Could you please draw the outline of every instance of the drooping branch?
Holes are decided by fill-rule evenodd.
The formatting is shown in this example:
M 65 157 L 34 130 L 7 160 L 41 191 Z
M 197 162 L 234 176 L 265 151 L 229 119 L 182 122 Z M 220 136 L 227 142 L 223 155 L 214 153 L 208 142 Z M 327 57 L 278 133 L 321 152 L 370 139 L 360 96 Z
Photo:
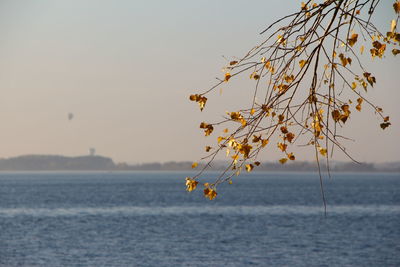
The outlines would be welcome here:
M 378 0 L 329 0 L 319 4 L 309 1 L 303 3 L 299 11 L 284 17 L 271 24 L 261 34 L 269 34 L 260 44 L 249 50 L 242 58 L 230 61 L 225 68 L 225 76 L 218 83 L 202 93 L 191 95 L 190 100 L 198 103 L 202 111 L 205 107 L 209 93 L 225 83 L 232 83 L 236 78 L 248 75 L 254 83 L 254 90 L 251 96 L 251 105 L 236 111 L 228 112 L 221 121 L 210 123 L 202 122 L 200 126 L 206 136 L 210 136 L 216 128 L 223 128 L 222 134 L 217 137 L 216 146 L 206 146 L 207 155 L 203 159 L 206 163 L 196 176 L 187 178 L 188 191 L 195 190 L 199 178 L 211 165 L 218 154 L 225 153 L 230 160 L 225 169 L 215 179 L 212 183 L 205 183 L 205 195 L 211 199 L 216 198 L 216 188 L 218 184 L 228 181 L 244 169 L 251 171 L 260 164 L 258 157 L 262 150 L 271 149 L 270 139 L 281 138 L 276 147 L 284 155 L 279 161 L 283 164 L 296 158 L 291 148 L 302 140 L 307 140 L 305 145 L 314 146 L 316 159 L 319 166 L 320 157 L 325 158 L 329 169 L 329 160 L 328 155 L 332 156 L 335 147 L 354 160 L 339 139 L 344 139 L 338 133 L 349 121 L 351 112 L 362 110 L 362 106 L 366 104 L 383 120 L 380 125 L 383 130 L 390 125 L 389 117 L 384 115 L 382 109 L 366 98 L 367 88 L 375 85 L 377 79 L 366 70 L 359 55 L 364 53 L 365 46 L 370 44 L 367 39 L 371 39 L 370 55 L 374 58 L 383 58 L 388 46 L 393 46 L 392 55 L 399 54 L 400 35 L 397 31 L 400 9 L 400 1 L 396 1 L 393 6 L 396 16 L 391 25 L 391 31 L 384 35 L 371 23 Z M 321 172 L 319 167 L 322 197 L 325 205 Z M 344 96 L 352 97 L 352 101 Z

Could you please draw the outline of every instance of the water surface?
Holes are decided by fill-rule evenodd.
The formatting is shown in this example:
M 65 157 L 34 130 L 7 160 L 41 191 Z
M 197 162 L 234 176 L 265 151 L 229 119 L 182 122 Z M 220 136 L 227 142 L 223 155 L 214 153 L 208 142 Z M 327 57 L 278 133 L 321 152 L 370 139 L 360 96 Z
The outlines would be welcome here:
M 317 174 L 260 173 L 240 176 L 231 186 L 227 184 L 218 188 L 218 197 L 213 201 L 206 200 L 199 192 L 186 193 L 184 183 L 185 173 L 159 173 L 137 172 L 133 173 L 0 173 L 0 266 L 232 266 L 400 266 L 400 174 L 336 174 L 330 179 L 325 179 L 325 188 L 328 205 L 326 219 L 323 210 Z

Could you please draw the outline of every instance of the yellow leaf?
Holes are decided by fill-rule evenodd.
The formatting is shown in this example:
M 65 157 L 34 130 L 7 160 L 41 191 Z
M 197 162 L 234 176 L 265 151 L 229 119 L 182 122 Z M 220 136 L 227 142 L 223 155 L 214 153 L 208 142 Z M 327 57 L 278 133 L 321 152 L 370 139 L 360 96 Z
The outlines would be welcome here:
M 268 143 L 270 141 L 267 139 L 263 139 L 261 145 L 261 147 L 265 147 Z
M 301 60 L 300 59 L 299 64 L 302 69 L 307 62 L 306 60 Z
M 363 54 L 364 50 L 364 46 L 363 44 L 360 48 L 360 53 Z
M 229 129 L 228 131 L 228 128 L 226 128 L 222 131 L 225 133 L 228 133 Z
M 286 163 L 288 159 L 286 158 L 282 158 L 278 161 L 282 164 L 285 164 Z
M 260 78 L 259 74 L 258 74 L 255 72 L 254 72 L 250 75 L 250 79 L 253 79 L 258 80 Z
M 325 157 L 327 154 L 327 149 L 321 148 L 320 146 L 319 150 L 320 154 Z
M 276 70 L 275 69 L 274 67 L 270 67 L 269 69 L 272 75 L 273 74 L 274 74 Z
M 198 163 L 196 162 L 194 162 L 191 167 L 194 168 L 196 168 L 198 165 Z
M 225 72 L 225 76 L 224 81 L 227 82 L 228 82 L 231 77 L 231 75 L 228 71 L 226 74 Z
M 361 105 L 363 101 L 363 99 L 362 98 L 358 98 L 357 100 L 358 104 L 356 107 L 357 110 L 360 111 L 361 111 Z
M 355 90 L 357 86 L 356 82 L 352 82 L 351 88 L 354 90 L 354 88 Z
M 200 128 L 204 129 L 205 136 L 209 136 L 213 131 L 214 129 L 212 125 L 210 124 L 208 124 L 204 122 L 203 121 L 200 125 Z
M 195 190 L 196 187 L 198 183 L 197 181 L 189 177 L 187 177 L 186 180 L 186 184 L 187 188 L 186 190 L 190 192 L 194 190 Z
M 197 101 L 197 100 L 199 96 L 200 95 L 194 94 L 196 95 L 190 95 L 189 99 L 192 101 Z
M 213 189 L 207 186 L 204 190 L 204 196 L 207 198 L 209 198 L 209 200 L 213 200 L 217 195 L 217 191 L 216 193 L 215 189 Z
M 277 147 L 278 145 L 278 147 L 282 152 L 286 150 L 287 146 L 286 144 L 282 143 L 278 143 Z
M 370 74 L 372 73 L 364 72 L 363 75 L 367 80 L 368 84 L 369 83 L 372 87 L 375 82 L 376 84 L 376 79 L 375 77 Z
M 396 27 L 396 20 L 392 20 L 391 23 L 391 30 L 389 31 L 393 32 L 394 32 L 394 31 Z
M 239 159 L 239 156 L 237 154 L 230 157 L 233 159 L 234 163 L 235 164 L 236 164 L 238 159 Z
M 295 157 L 293 153 L 289 153 L 287 156 L 290 160 L 294 161 L 295 159 Z
M 231 119 L 237 121 L 241 119 L 242 117 L 240 113 L 238 112 L 231 112 L 230 115 Z
M 358 34 L 354 34 L 356 33 L 352 34 L 352 36 L 348 39 L 348 43 L 351 47 L 356 43 L 358 38 Z
M 340 55 L 339 53 L 339 57 L 343 66 L 345 67 L 348 63 L 348 61 L 346 57 L 341 53 Z
M 204 108 L 207 101 L 207 98 L 203 96 L 202 98 L 201 96 L 197 102 L 199 103 L 200 108 L 201 112 Z
M 285 75 L 284 79 L 287 83 L 291 83 L 294 79 L 294 75 L 290 75 L 290 76 Z
M 255 111 L 255 109 L 253 107 L 250 111 L 250 114 L 253 115 L 254 115 Z
M 244 167 L 246 167 L 246 171 L 249 172 L 251 172 L 253 170 L 254 166 L 252 164 L 248 164 Z
M 230 149 L 227 148 L 226 151 L 226 157 L 228 157 L 230 153 Z

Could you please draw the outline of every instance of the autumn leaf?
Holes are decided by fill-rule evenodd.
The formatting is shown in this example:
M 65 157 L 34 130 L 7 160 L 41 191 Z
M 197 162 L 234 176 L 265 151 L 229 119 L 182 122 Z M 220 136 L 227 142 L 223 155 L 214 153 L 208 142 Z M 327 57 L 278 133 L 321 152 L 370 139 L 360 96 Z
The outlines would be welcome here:
M 391 23 L 391 32 L 395 32 L 394 31 L 396 27 L 396 20 L 392 20 Z
M 391 123 L 389 122 L 383 122 L 385 123 L 381 123 L 380 126 L 383 130 L 391 125 Z
M 368 83 L 373 87 L 373 84 L 376 83 L 376 79 L 375 77 L 370 74 L 372 73 L 364 72 L 363 75 L 366 79 L 367 78 Z
M 279 124 L 280 123 L 282 123 L 285 117 L 283 114 L 282 114 L 278 115 Z
M 295 136 L 293 133 L 289 132 L 288 132 L 285 137 L 285 140 L 288 140 L 291 144 Z
M 290 160 L 294 161 L 295 159 L 295 157 L 293 153 L 289 153 L 287 156 Z
M 361 105 L 363 101 L 363 99 L 362 98 L 358 98 L 357 100 L 358 104 L 356 107 L 357 110 L 360 111 L 361 111 Z
M 260 76 L 258 73 L 254 72 L 250 75 L 250 79 L 259 80 Z
M 306 60 L 300 60 L 299 62 L 300 68 L 303 68 L 304 66 L 307 62 Z
M 286 150 L 287 146 L 286 144 L 282 143 L 278 143 L 278 145 L 277 145 L 279 149 L 283 152 Z
M 252 141 L 254 143 L 260 142 L 261 140 L 261 135 L 255 136 L 257 135 L 254 135 Z
M 187 188 L 186 190 L 190 192 L 196 189 L 196 187 L 198 183 L 197 181 L 189 177 L 187 177 L 186 180 L 186 184 Z
M 327 149 L 321 148 L 320 146 L 319 150 L 320 154 L 325 157 L 326 155 L 327 157 Z
M 231 119 L 236 121 L 241 119 L 242 117 L 240 113 L 238 112 L 231 112 L 230 115 Z
M 198 163 L 196 162 L 194 162 L 191 167 L 194 168 L 196 168 L 198 165 Z
M 197 100 L 199 96 L 200 95 L 194 94 L 196 95 L 190 95 L 189 99 L 192 101 L 197 101 Z
M 290 75 L 290 76 L 285 75 L 284 79 L 287 83 L 291 83 L 294 79 L 294 75 Z
M 227 82 L 228 82 L 231 77 L 231 75 L 228 71 L 227 73 L 226 71 L 224 81 Z
M 261 147 L 265 147 L 269 142 L 269 140 L 267 139 L 263 139 L 261 145 Z
M 336 109 L 332 111 L 332 117 L 335 122 L 338 122 L 340 118 L 340 111 Z
M 205 149 L 206 152 L 208 152 L 213 148 L 210 146 L 206 146 Z
M 239 158 L 239 155 L 234 155 L 230 157 L 233 159 L 234 164 L 236 164 Z
M 395 11 L 395 13 L 399 14 L 400 12 L 400 1 L 396 1 L 393 5 L 393 7 Z
M 382 57 L 386 49 L 386 44 L 383 44 L 378 41 L 375 41 L 372 43 L 374 48 L 370 49 L 371 56 L 374 58 L 376 56 L 380 57 L 378 58 L 382 58 Z
M 200 124 L 200 128 L 203 129 L 204 129 L 205 136 L 209 136 L 213 131 L 214 129 L 212 125 L 210 124 L 208 124 L 204 122 L 203 122 Z
M 393 55 L 395 56 L 400 53 L 400 50 L 398 49 L 393 49 L 392 52 Z
M 283 134 L 289 133 L 288 132 L 287 127 L 284 126 L 283 125 L 280 129 Z
M 204 192 L 204 196 L 207 198 L 209 198 L 209 200 L 213 200 L 217 195 L 217 193 L 215 189 L 211 188 L 210 188 L 208 183 L 204 184 L 205 187 Z
M 251 152 L 252 147 L 251 145 L 245 144 L 246 145 L 241 145 L 239 149 L 239 151 L 242 155 L 243 153 L 243 157 L 245 158 L 248 158 L 249 156 L 250 150 Z
M 286 158 L 282 158 L 278 161 L 282 164 L 284 164 L 289 160 Z
M 231 66 L 234 65 L 235 65 L 239 62 L 237 61 L 230 61 L 229 65 Z
M 191 102 L 192 101 L 198 102 L 201 111 L 203 110 L 205 105 L 207 101 L 207 98 L 203 96 L 196 94 L 192 95 L 191 94 L 189 98 Z
M 358 38 L 358 34 L 356 34 L 354 33 L 348 40 L 348 44 L 352 47 L 353 47 L 355 43 L 356 43 Z
M 249 172 L 251 172 L 253 170 L 254 166 L 252 164 L 248 164 L 244 167 L 246 167 L 246 171 Z
M 346 57 L 341 53 L 340 55 L 339 53 L 339 57 L 343 66 L 345 67 L 348 63 L 348 61 Z

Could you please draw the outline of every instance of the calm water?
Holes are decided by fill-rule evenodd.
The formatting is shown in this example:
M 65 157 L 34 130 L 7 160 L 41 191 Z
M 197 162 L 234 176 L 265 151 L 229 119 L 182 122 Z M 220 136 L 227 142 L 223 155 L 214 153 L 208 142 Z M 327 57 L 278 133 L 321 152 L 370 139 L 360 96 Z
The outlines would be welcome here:
M 400 266 L 400 174 L 337 174 L 324 182 L 328 204 L 328 216 L 324 217 L 317 174 L 262 174 L 242 175 L 231 185 L 227 184 L 220 187 L 217 199 L 213 201 L 206 200 L 199 192 L 186 193 L 184 183 L 186 173 L 22 173 L 16 174 L 0 173 L 0 266 L 329 266 Z

